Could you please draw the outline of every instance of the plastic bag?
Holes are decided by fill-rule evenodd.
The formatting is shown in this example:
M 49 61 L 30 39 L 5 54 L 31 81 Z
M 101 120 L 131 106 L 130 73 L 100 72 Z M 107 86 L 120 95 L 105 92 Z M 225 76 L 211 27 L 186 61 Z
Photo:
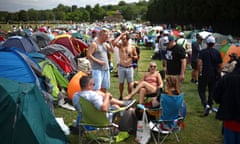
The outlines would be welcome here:
M 139 144 L 147 144 L 150 139 L 150 127 L 149 127 L 147 115 L 145 110 L 143 111 L 142 120 L 139 120 L 137 124 L 136 140 Z

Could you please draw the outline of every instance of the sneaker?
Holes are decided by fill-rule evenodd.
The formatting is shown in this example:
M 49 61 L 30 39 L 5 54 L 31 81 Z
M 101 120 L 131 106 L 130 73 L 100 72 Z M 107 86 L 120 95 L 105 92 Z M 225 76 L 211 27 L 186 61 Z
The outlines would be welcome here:
M 190 82 L 195 83 L 195 80 L 193 79 L 192 78 Z
M 204 114 L 202 115 L 207 116 L 208 116 L 210 112 L 210 110 L 211 110 L 209 105 L 206 105 L 205 109 L 204 107 Z
M 67 103 L 64 99 L 60 99 L 58 102 L 58 105 L 63 108 L 74 111 L 76 110 L 73 106 Z
M 135 99 L 131 100 L 128 100 L 124 101 L 123 105 L 122 106 L 127 108 L 127 109 L 133 105 L 136 101 Z
M 198 85 L 199 84 L 198 81 L 195 81 L 195 84 Z

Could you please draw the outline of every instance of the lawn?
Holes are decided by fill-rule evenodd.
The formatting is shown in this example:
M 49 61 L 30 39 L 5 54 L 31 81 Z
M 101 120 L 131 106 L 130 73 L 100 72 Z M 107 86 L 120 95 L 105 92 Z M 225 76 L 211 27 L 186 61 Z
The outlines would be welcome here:
M 211 113 L 209 116 L 205 117 L 202 116 L 203 110 L 198 93 L 197 94 L 197 89 L 196 85 L 190 82 L 191 74 L 191 70 L 187 67 L 185 75 L 185 79 L 182 85 L 182 90 L 185 94 L 185 99 L 187 106 L 187 113 L 185 121 L 185 127 L 182 132 L 181 139 L 181 143 L 186 144 L 223 144 L 223 140 L 221 132 L 221 126 L 222 126 L 221 122 L 215 119 L 215 113 Z M 135 73 L 135 80 L 139 80 L 143 74 L 146 70 L 150 61 L 152 61 L 150 57 L 153 53 L 153 50 L 146 49 L 141 47 L 139 66 L 137 76 Z M 77 112 L 68 111 L 58 107 L 55 108 L 55 113 L 57 117 L 63 117 L 66 124 L 71 124 L 73 119 L 76 119 L 77 116 Z M 119 97 L 118 84 L 118 78 L 113 76 L 114 75 L 112 72 L 111 83 L 111 88 L 109 91 L 117 98 Z M 69 135 L 68 137 L 71 144 L 78 144 L 78 135 Z M 128 139 L 120 144 L 125 144 L 134 143 L 134 136 L 130 136 Z M 176 143 L 175 139 L 170 139 L 164 142 L 167 144 L 174 144 Z M 156 60 L 159 70 L 161 69 L 161 61 Z M 125 85 L 125 95 L 126 93 L 126 83 Z M 152 139 L 149 143 L 153 143 Z

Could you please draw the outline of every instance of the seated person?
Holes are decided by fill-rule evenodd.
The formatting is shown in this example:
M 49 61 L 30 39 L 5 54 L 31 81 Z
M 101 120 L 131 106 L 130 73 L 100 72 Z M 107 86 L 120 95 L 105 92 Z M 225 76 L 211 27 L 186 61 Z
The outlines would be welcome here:
M 133 99 L 131 98 L 135 96 L 135 94 L 139 93 L 139 103 L 142 104 L 144 103 L 144 97 L 148 94 L 158 93 L 157 92 L 158 90 L 162 88 L 163 88 L 163 81 L 161 76 L 159 72 L 155 70 L 157 69 L 156 66 L 157 66 L 155 62 L 150 62 L 149 69 L 149 71 L 145 73 L 144 77 L 138 82 L 137 86 L 130 94 L 123 98 L 126 100 Z
M 171 96 L 178 95 L 181 93 L 179 87 L 178 81 L 178 77 L 174 76 L 168 76 L 166 79 L 166 90 L 165 92 L 166 94 Z M 153 98 L 149 105 L 147 106 L 156 107 L 160 105 L 160 95 L 158 96 Z
M 115 108 L 126 107 L 126 106 L 129 107 L 135 102 L 134 100 L 128 101 L 121 101 L 112 97 L 113 96 L 109 93 L 104 93 L 100 91 L 94 91 L 93 89 L 94 85 L 94 81 L 92 77 L 88 76 L 82 76 L 79 82 L 82 90 L 80 92 L 76 92 L 73 97 L 72 101 L 75 108 L 79 111 L 80 111 L 80 105 L 79 100 L 80 96 L 93 103 L 96 108 L 101 111 L 105 112 L 109 111 L 111 107 L 109 106 L 114 106 Z
M 236 53 L 232 53 L 229 55 L 230 59 L 223 67 L 221 74 L 223 76 L 226 74 L 231 73 L 234 69 L 235 68 L 237 63 L 238 63 L 238 57 Z

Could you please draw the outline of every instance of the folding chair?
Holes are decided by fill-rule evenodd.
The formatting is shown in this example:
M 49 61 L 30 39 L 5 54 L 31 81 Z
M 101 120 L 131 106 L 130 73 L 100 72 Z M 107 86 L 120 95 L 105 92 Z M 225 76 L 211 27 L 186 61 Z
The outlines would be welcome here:
M 158 144 L 160 143 L 161 144 L 165 141 L 167 137 L 173 134 L 175 137 L 177 142 L 179 143 L 180 141 L 180 137 L 181 131 L 184 126 L 184 119 L 186 112 L 186 107 L 183 99 L 184 95 L 184 93 L 182 93 L 179 95 L 170 96 L 166 94 L 161 94 L 160 103 L 161 103 L 162 111 L 161 115 L 159 120 L 151 121 L 149 124 L 152 131 L 151 132 L 155 143 Z M 162 139 L 159 138 L 162 136 Z M 157 134 L 157 138 L 155 137 Z
M 97 109 L 95 107 L 92 103 L 82 97 L 80 97 L 80 101 L 81 111 L 79 114 L 80 118 L 78 125 L 79 125 L 79 143 L 87 143 L 87 142 L 88 141 L 83 141 L 84 137 L 90 137 L 91 139 L 88 143 L 96 142 L 97 143 L 101 143 L 101 141 L 109 141 L 109 143 L 110 143 L 115 140 L 113 139 L 114 133 L 114 128 L 118 127 L 117 126 L 117 125 L 112 123 L 111 117 L 113 113 L 111 112 L 104 112 L 100 111 Z M 107 116 L 108 114 L 108 118 Z

